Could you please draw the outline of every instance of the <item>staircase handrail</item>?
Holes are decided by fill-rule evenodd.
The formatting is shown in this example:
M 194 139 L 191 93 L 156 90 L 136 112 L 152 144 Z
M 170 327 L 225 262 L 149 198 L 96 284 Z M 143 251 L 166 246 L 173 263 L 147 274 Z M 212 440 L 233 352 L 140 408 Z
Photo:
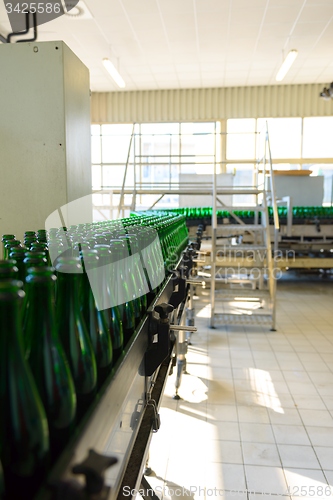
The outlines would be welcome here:
M 121 209 L 123 205 L 124 199 L 124 193 L 128 168 L 129 164 L 130 154 L 132 145 L 133 137 L 134 137 L 135 123 L 133 123 L 132 131 L 130 139 L 128 151 L 127 158 L 125 166 L 125 170 L 123 180 L 121 191 L 119 204 L 118 211 L 118 217 L 119 219 L 121 213 Z M 134 188 L 135 190 L 135 185 Z

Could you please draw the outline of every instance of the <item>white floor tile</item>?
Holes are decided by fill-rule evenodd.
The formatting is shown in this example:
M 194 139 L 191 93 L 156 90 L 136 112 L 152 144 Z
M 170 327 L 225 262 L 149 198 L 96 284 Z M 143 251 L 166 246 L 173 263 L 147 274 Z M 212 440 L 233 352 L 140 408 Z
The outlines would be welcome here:
M 290 497 L 291 499 L 292 500 L 315 500 L 313 499 L 317 497 L 311 496 L 294 496 Z M 332 497 L 322 496 L 316 498 L 319 500 L 319 499 L 324 500 L 332 500 Z
M 238 422 L 237 405 L 215 405 L 208 403 L 207 406 L 207 419 L 212 420 L 234 422 Z
M 173 401 L 175 376 L 169 377 L 161 411 L 162 424 L 160 432 L 153 436 L 151 448 L 151 465 L 154 470 L 151 480 L 154 487 L 163 486 L 163 500 L 184 499 L 190 497 L 200 500 L 210 500 L 216 488 L 220 488 L 218 497 L 227 500 L 290 500 L 330 498 L 320 495 L 320 487 L 330 483 L 333 491 L 333 358 L 333 323 L 332 294 L 326 294 L 328 288 L 292 283 L 278 284 L 278 331 L 273 333 L 262 327 L 224 327 L 210 331 L 207 318 L 198 318 L 199 333 L 192 337 L 193 345 L 189 346 L 187 371 L 191 374 L 183 376 L 180 392 L 182 400 Z M 304 496 L 297 494 L 296 488 L 302 486 Z M 288 492 L 284 473 L 292 489 Z M 209 290 L 205 299 L 209 304 Z
M 331 397 L 324 395 L 326 396 L 322 399 L 324 399 L 324 403 L 327 409 L 329 410 L 333 410 L 333 397 Z
M 279 425 L 275 424 L 272 426 L 276 442 L 276 443 L 281 444 L 306 445 L 311 445 L 311 444 L 305 429 L 302 425 Z
M 333 419 L 329 411 L 323 410 L 311 410 L 299 409 L 300 415 L 305 425 L 318 426 L 333 427 Z
M 271 409 L 268 410 L 270 420 L 272 424 L 276 424 L 297 425 L 302 425 L 302 421 L 299 414 L 298 410 L 293 408 L 284 408 L 282 407 L 281 411 L 275 411 Z
M 314 449 L 322 468 L 328 470 L 332 470 L 333 472 L 333 447 L 322 447 L 314 446 Z
M 259 369 L 266 370 L 268 371 L 271 370 L 279 371 L 281 368 L 279 364 L 275 359 L 275 361 L 271 360 L 263 359 L 256 359 L 255 362 L 255 367 Z
M 300 360 L 292 359 L 288 359 L 284 360 L 283 358 L 278 361 L 280 369 L 289 371 L 293 369 L 302 370 L 305 368 Z
M 295 382 L 287 382 L 288 384 L 289 390 L 294 394 L 316 395 L 318 395 L 318 392 L 316 387 L 313 383 Z
M 283 373 L 284 377 L 288 384 L 292 382 L 300 382 L 311 383 L 311 380 L 306 370 L 289 370 L 291 371 L 284 370 Z
M 292 445 L 284 445 L 279 444 L 278 448 L 282 463 L 284 468 L 291 467 L 296 468 L 300 468 L 319 469 L 320 465 L 312 447 L 308 446 Z
M 243 406 L 243 405 L 252 406 L 266 406 L 267 402 L 266 404 L 268 398 L 266 393 L 259 390 L 250 390 L 252 391 L 246 390 L 236 390 L 235 393 L 237 404 Z
M 314 373 L 309 373 L 310 379 L 311 377 L 312 382 L 317 383 L 323 383 L 321 382 L 327 383 L 331 383 L 331 388 L 333 384 L 333 374 L 329 374 L 326 372 L 312 372 Z
M 215 489 L 211 489 L 211 493 L 209 489 L 206 492 L 206 498 L 211 498 L 212 495 L 218 494 L 219 498 L 222 500 L 248 500 L 248 497 L 247 492 L 240 491 L 236 490 L 227 491 L 222 494 L 221 492 L 215 493 Z
M 249 465 L 245 465 L 245 471 L 247 482 L 247 487 L 250 492 L 256 492 L 257 494 L 266 495 L 272 494 L 277 495 L 287 495 L 287 486 L 282 468 L 278 467 L 264 467 Z
M 242 442 L 261 443 L 275 443 L 275 439 L 273 434 L 271 425 L 267 424 L 248 423 L 240 422 L 240 428 L 241 438 Z
M 244 469 L 244 465 L 231 464 L 209 463 L 207 461 L 206 468 L 206 488 L 212 488 L 217 487 L 217 488 L 225 491 L 229 491 L 238 492 L 242 493 L 246 491 L 246 487 Z
M 250 375 L 249 368 L 245 367 L 241 368 L 232 368 L 233 379 L 236 380 L 248 380 L 250 379 Z
M 215 367 L 208 367 L 210 368 L 208 376 L 208 379 L 211 380 L 223 381 L 225 380 L 229 381 L 233 379 L 233 376 L 231 368 L 218 368 L 214 366 Z
M 235 403 L 235 396 L 232 382 L 225 382 L 217 381 L 211 380 L 213 381 L 208 381 L 207 402 L 210 404 L 225 404 L 229 405 Z
M 289 394 L 282 393 L 278 393 L 277 396 L 279 402 L 278 406 L 282 408 L 285 412 L 288 409 L 295 409 L 295 403 L 291 393 Z M 273 409 L 271 408 L 276 409 L 276 405 L 267 405 L 267 407 Z
M 242 445 L 244 460 L 245 464 L 255 465 L 272 466 L 278 466 L 281 464 L 277 448 L 275 444 L 257 443 L 251 443 L 243 442 Z
M 307 426 L 306 429 L 313 447 L 314 446 L 333 447 L 333 428 L 331 427 Z
M 213 439 L 217 440 L 234 441 L 240 441 L 239 426 L 237 422 L 226 422 L 216 421 L 210 423 L 214 430 L 214 435 Z
M 283 495 L 285 496 L 276 495 L 272 496 L 272 494 L 255 494 L 249 493 L 249 497 L 248 495 L 249 500 L 288 500 L 291 498 L 288 496 Z
M 304 394 L 306 395 L 293 395 L 293 398 L 295 402 L 295 406 L 299 409 L 324 410 L 327 409 L 322 399 L 319 395 L 317 396 L 312 396 L 308 395 Z
M 248 379 L 248 380 L 243 379 L 239 380 L 240 379 L 234 379 L 233 384 L 234 390 L 238 392 L 240 391 L 244 391 L 249 392 L 253 390 L 253 383 L 252 381 Z
M 238 405 L 238 414 L 239 422 L 260 423 L 270 423 L 268 412 L 266 407 L 258 406 L 248 406 Z
M 318 372 L 323 373 L 321 372 L 331 373 L 331 371 L 328 365 L 322 360 L 317 362 L 312 361 L 308 360 L 310 361 L 302 361 L 303 367 L 309 372 Z
M 285 468 L 284 471 L 288 487 L 288 490 L 291 496 L 299 496 L 299 497 L 312 495 L 315 499 L 325 495 L 321 495 L 321 493 L 325 493 L 325 489 L 328 485 L 325 476 L 321 470 L 293 468 Z M 327 488 L 327 492 L 329 491 Z
M 225 463 L 234 464 L 243 464 L 243 460 L 241 446 L 239 441 L 226 441 L 211 441 L 208 445 L 208 451 L 206 457 L 208 462 L 217 462 L 227 464 Z
M 166 486 L 173 489 L 177 488 L 181 491 L 182 487 L 183 488 L 190 490 L 195 487 L 197 488 L 196 491 L 199 492 L 199 488 L 204 486 L 205 482 L 205 470 L 203 466 L 197 460 L 193 460 L 190 462 L 187 461 L 186 467 L 184 467 L 184 462 L 177 460 L 177 455 L 174 456 L 170 456 L 167 468 L 166 476 L 165 481 Z M 178 455 L 179 458 L 179 452 Z
M 324 473 L 328 483 L 331 487 L 332 495 L 333 493 L 333 471 L 324 470 Z

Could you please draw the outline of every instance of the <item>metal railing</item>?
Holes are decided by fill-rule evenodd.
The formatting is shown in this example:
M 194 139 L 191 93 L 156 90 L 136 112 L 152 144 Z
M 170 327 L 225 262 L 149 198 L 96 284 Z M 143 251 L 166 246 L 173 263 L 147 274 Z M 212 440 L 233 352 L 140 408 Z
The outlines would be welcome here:
M 265 220 L 263 221 L 265 226 L 265 242 L 267 250 L 267 262 L 268 266 L 269 288 L 271 300 L 272 330 L 275 330 L 276 318 L 276 280 L 274 263 L 278 253 L 279 234 L 280 228 L 276 194 L 274 178 L 274 173 L 271 152 L 268 127 L 268 123 L 266 121 L 266 129 L 262 132 L 265 136 L 264 145 L 264 153 L 263 158 L 259 159 L 257 165 L 258 169 L 261 161 L 263 165 L 263 206 L 265 209 Z M 272 208 L 273 216 L 273 229 L 274 233 L 273 248 L 273 253 L 271 246 L 271 239 L 268 206 L 269 201 Z
M 257 161 L 254 179 L 253 192 L 255 192 L 256 206 L 254 221 L 255 227 L 259 223 L 259 208 L 261 208 L 261 224 L 264 230 L 262 236 L 266 251 L 266 259 L 268 283 L 268 287 L 270 299 L 271 329 L 275 331 L 276 315 L 276 279 L 274 265 L 274 259 L 278 251 L 279 221 L 274 181 L 274 176 L 268 130 L 268 126 L 266 122 L 263 156 Z M 218 228 L 217 219 L 217 204 L 219 201 L 218 194 L 216 168 L 215 164 L 213 179 L 212 222 L 211 220 L 212 232 L 211 263 L 210 283 L 211 291 L 211 310 L 210 327 L 215 328 L 215 307 L 216 275 L 217 235 Z M 268 209 L 268 201 L 270 197 L 273 214 L 274 236 L 274 252 L 272 252 L 271 244 L 270 225 Z M 252 236 L 254 245 L 257 245 L 257 233 L 248 231 Z M 231 194 L 235 194 L 243 188 L 239 187 L 237 188 L 229 188 Z M 239 218 L 232 215 L 238 224 L 244 225 L 243 221 Z M 260 165 L 262 165 L 263 180 L 260 183 Z M 243 187 L 244 191 L 248 190 L 249 194 L 251 188 Z

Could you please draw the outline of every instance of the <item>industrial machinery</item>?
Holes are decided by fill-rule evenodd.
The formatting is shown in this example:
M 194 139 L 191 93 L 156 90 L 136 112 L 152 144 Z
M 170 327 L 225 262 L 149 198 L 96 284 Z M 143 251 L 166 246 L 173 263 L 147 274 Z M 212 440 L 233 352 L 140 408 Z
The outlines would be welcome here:
M 329 270 L 333 268 L 333 207 L 310 207 L 306 206 L 298 207 L 292 207 L 287 199 L 287 207 L 279 206 L 278 211 L 279 218 L 278 249 L 276 253 L 275 265 L 280 269 L 318 269 Z M 203 238 L 209 240 L 211 233 L 211 207 L 192 208 L 175 209 L 175 213 L 182 213 L 186 215 L 190 234 L 194 235 L 198 224 L 202 224 L 204 228 Z M 246 224 L 253 224 L 254 212 L 248 209 L 241 211 L 235 211 L 234 214 L 239 217 Z M 228 224 L 233 223 L 233 215 L 226 211 L 219 210 L 217 214 L 220 223 Z M 270 223 L 271 242 L 274 242 L 273 216 L 272 209 L 268 208 Z M 249 232 L 243 236 L 243 243 L 252 245 L 254 237 Z
M 175 365 L 177 370 L 175 396 L 179 398 L 178 391 L 186 365 L 187 335 L 195 331 L 193 304 L 191 296 L 193 284 L 190 279 L 193 259 L 200 244 L 200 236 L 189 242 L 184 233 L 184 226 L 178 232 L 178 241 L 170 229 L 174 219 L 184 225 L 184 217 L 161 217 L 155 216 L 148 221 L 161 219 L 164 223 L 159 223 L 159 242 L 162 253 L 160 257 L 162 264 L 167 261 L 171 264 L 170 251 L 165 253 L 166 249 L 176 242 L 180 242 L 172 256 L 178 255 L 173 267 L 166 269 L 165 277 L 161 284 L 152 291 L 145 251 L 141 246 L 138 253 L 150 286 L 148 297 L 149 306 L 119 358 L 99 390 L 93 402 L 79 423 L 66 447 L 53 465 L 33 500 L 74 500 L 78 499 L 111 500 L 134 497 L 136 491 L 150 488 L 143 474 L 146 463 L 152 433 L 157 432 L 161 424 L 158 412 L 167 378 Z M 133 227 L 127 219 L 126 230 L 133 233 L 135 227 L 133 218 Z M 73 245 L 68 251 L 76 253 L 77 247 Z M 145 216 L 141 214 L 141 223 L 145 223 Z M 169 233 L 164 229 L 169 225 Z

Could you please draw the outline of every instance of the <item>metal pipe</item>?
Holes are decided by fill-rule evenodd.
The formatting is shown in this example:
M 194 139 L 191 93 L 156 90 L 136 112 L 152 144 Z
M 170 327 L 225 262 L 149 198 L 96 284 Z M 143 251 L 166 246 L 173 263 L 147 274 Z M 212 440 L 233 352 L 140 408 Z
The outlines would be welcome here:
M 187 326 L 175 325 L 170 325 L 170 330 L 177 331 L 194 332 L 198 331 L 196 327 Z

